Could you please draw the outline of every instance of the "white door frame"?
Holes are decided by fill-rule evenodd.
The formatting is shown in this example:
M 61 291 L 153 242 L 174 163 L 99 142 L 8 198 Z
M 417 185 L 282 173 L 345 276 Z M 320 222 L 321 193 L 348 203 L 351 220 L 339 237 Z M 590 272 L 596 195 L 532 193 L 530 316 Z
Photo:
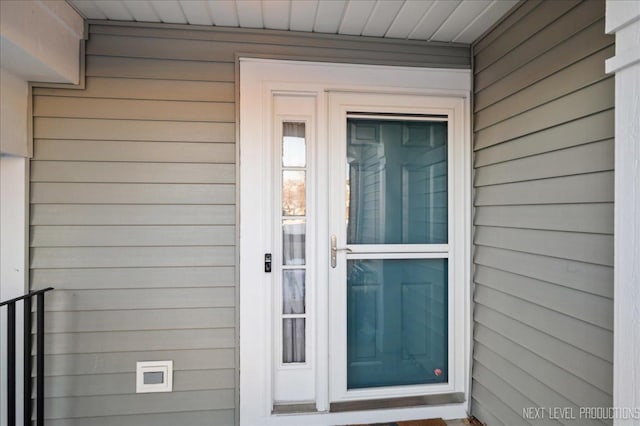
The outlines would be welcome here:
M 470 105 L 471 72 L 466 70 L 339 64 L 240 58 L 240 136 L 239 157 L 240 277 L 240 423 L 248 425 L 311 425 L 373 422 L 435 417 L 458 418 L 466 416 L 468 406 L 471 335 L 470 284 L 471 172 Z M 316 123 L 326 122 L 328 95 L 330 91 L 404 94 L 436 96 L 462 99 L 464 106 L 464 149 L 462 161 L 464 172 L 464 228 L 465 232 L 463 280 L 464 286 L 464 390 L 467 402 L 412 408 L 329 413 L 329 363 L 327 357 L 318 357 L 316 368 L 316 412 L 309 414 L 272 415 L 272 367 L 271 276 L 263 271 L 264 255 L 273 251 L 273 235 L 262 216 L 272 211 L 273 190 L 265 190 L 264 185 L 272 176 L 272 148 L 271 139 L 272 93 L 299 93 L 316 98 Z M 319 266 L 315 279 L 319 282 L 328 280 L 328 238 L 319 238 L 316 244 Z M 328 348 L 328 320 L 316 308 L 316 346 Z M 327 142 L 327 129 L 319 125 L 313 136 L 319 145 Z M 317 170 L 326 170 L 329 162 L 320 149 L 315 158 Z M 328 193 L 316 193 L 317 206 L 328 205 Z M 316 294 L 316 306 L 327 306 L 327 294 Z M 319 236 L 328 231 L 328 223 L 318 223 Z

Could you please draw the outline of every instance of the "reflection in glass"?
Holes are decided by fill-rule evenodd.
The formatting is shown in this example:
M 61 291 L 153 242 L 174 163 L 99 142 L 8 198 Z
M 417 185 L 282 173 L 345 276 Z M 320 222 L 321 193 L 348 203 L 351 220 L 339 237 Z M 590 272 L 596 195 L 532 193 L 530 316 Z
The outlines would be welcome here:
M 347 260 L 347 389 L 418 384 L 448 382 L 448 354 L 447 284 L 448 280 L 447 259 L 368 259 L 366 260 Z
M 305 219 L 285 219 L 283 222 L 283 265 L 305 265 L 306 223 Z
M 282 212 L 283 216 L 304 216 L 306 209 L 305 173 L 304 171 L 292 171 L 286 170 L 282 172 Z
M 305 318 L 285 318 L 283 321 L 283 331 L 282 335 L 283 345 L 283 363 L 298 363 L 305 362 Z
M 282 161 L 283 167 L 306 167 L 306 154 L 305 131 L 305 123 L 287 122 L 283 122 Z
M 283 270 L 283 314 L 305 314 L 305 269 L 290 269 L 288 270 Z
M 348 118 L 347 161 L 347 244 L 437 244 L 448 243 L 447 148 L 447 121 L 422 121 Z

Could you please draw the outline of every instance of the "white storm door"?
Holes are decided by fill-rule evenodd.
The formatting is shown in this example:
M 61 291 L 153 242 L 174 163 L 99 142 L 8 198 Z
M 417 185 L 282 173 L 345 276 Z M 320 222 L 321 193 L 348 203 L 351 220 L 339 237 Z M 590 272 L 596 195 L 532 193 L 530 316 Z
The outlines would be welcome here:
M 464 365 L 460 364 L 464 342 L 456 312 L 464 303 L 456 273 L 456 266 L 461 267 L 456 248 L 463 230 L 455 223 L 463 212 L 456 209 L 456 185 L 461 184 L 456 139 L 461 133 L 456 114 L 462 112 L 462 101 L 421 96 L 372 94 L 333 93 L 329 95 L 330 175 L 331 202 L 329 210 L 331 257 L 329 288 L 330 294 L 331 402 L 371 400 L 420 395 L 450 394 L 454 402 L 461 391 Z

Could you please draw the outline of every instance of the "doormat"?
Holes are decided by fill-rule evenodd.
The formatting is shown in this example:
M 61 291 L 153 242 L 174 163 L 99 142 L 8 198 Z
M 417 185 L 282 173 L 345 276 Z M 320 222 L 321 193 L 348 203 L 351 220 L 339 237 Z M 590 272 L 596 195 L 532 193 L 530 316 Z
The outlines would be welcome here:
M 435 419 L 415 420 L 407 421 L 403 421 L 383 423 L 378 423 L 366 425 L 349 425 L 352 426 L 447 426 L 445 422 L 440 418 Z

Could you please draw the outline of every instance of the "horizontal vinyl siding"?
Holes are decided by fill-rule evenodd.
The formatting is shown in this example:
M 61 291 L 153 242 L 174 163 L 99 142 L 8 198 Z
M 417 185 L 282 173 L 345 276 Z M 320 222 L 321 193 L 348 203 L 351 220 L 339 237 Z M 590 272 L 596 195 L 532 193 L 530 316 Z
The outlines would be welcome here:
M 49 426 L 175 426 L 230 425 L 237 422 L 236 239 L 236 55 L 261 56 L 378 64 L 460 68 L 470 68 L 469 48 L 462 46 L 444 46 L 413 42 L 247 30 L 202 30 L 176 26 L 92 23 L 86 50 L 86 89 L 33 88 L 34 156 L 31 166 L 31 288 L 56 287 L 47 297 L 46 349 L 46 418 Z M 174 360 L 174 393 L 135 395 L 135 361 Z
M 580 407 L 608 407 L 612 406 L 613 310 L 613 193 L 614 79 L 604 73 L 604 60 L 614 55 L 613 38 L 604 34 L 604 1 L 527 1 L 474 45 L 474 171 L 475 207 L 474 340 L 472 398 L 472 413 L 488 425 L 603 424 L 609 421 L 579 419 L 573 421 L 550 419 L 546 410 L 544 420 L 524 419 L 522 413 L 526 407 L 571 407 L 577 417 Z

